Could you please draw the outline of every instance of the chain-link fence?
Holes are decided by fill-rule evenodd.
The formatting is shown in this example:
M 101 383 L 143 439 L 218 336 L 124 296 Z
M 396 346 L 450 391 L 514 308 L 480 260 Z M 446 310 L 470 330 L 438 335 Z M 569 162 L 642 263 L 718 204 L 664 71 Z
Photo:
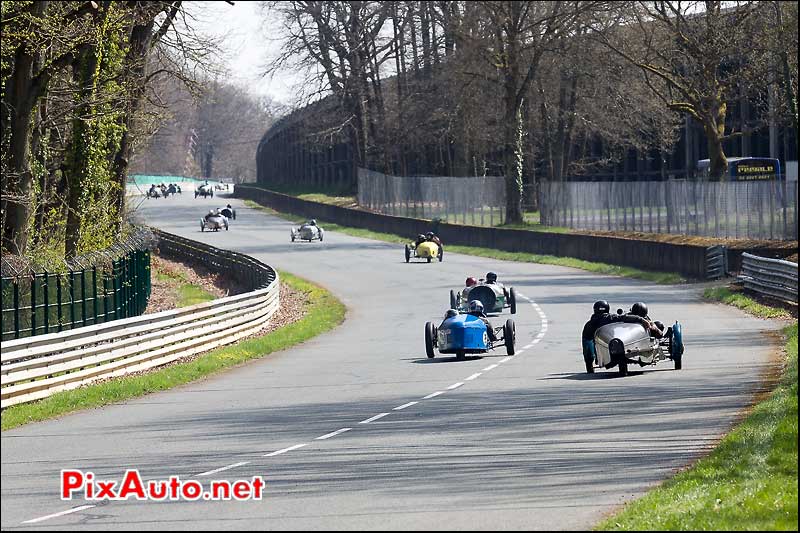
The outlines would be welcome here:
M 358 185 L 358 202 L 360 206 L 380 213 L 414 218 L 431 219 L 440 219 L 445 222 L 485 226 L 499 224 L 504 220 L 505 210 L 505 183 L 503 177 L 410 177 L 392 176 L 359 168 Z
M 736 238 L 782 240 L 796 240 L 798 230 L 798 182 L 785 180 L 708 182 L 676 180 L 672 181 L 626 182 L 553 182 L 541 184 L 541 224 L 591 230 L 630 231 L 706 236 L 721 238 Z
M 108 249 L 75 258 L 65 263 L 64 268 L 54 272 L 35 266 L 15 256 L 4 256 L 2 260 L 2 309 L 0 313 L 0 328 L 3 340 L 46 334 L 138 315 L 144 312 L 150 293 L 150 249 L 156 241 L 149 231 L 139 229 L 125 240 Z

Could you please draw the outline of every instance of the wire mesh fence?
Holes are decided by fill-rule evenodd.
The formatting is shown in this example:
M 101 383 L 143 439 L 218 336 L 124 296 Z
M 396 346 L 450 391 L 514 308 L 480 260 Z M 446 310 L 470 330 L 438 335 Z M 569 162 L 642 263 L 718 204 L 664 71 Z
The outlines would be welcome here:
M 53 272 L 38 268 L 17 258 L 4 257 L 2 263 L 0 328 L 3 340 L 46 334 L 138 315 L 144 313 L 150 294 L 150 246 L 155 242 L 151 233 L 140 229 L 115 247 L 73 259 L 65 264 L 66 269 Z
M 503 177 L 451 177 L 425 176 L 405 177 L 388 175 L 364 169 L 359 169 L 358 184 L 358 202 L 361 206 L 383 214 L 426 219 L 440 219 L 445 222 L 485 226 L 500 224 L 504 220 L 505 210 L 505 183 Z
M 541 184 L 540 208 L 542 224 L 580 229 L 680 234 L 724 238 L 737 238 L 775 240 L 796 240 L 798 230 L 798 182 L 784 180 L 709 182 L 675 180 L 669 181 L 626 182 L 550 182 Z

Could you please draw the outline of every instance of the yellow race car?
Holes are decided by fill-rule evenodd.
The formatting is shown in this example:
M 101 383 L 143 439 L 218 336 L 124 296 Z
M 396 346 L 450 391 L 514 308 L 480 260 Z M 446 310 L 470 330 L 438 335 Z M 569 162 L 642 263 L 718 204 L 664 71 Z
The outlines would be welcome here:
M 419 258 L 426 259 L 429 264 L 435 257 L 441 262 L 443 259 L 443 247 L 439 244 L 429 241 L 419 242 L 415 241 L 405 245 L 405 260 L 408 264 L 411 258 Z

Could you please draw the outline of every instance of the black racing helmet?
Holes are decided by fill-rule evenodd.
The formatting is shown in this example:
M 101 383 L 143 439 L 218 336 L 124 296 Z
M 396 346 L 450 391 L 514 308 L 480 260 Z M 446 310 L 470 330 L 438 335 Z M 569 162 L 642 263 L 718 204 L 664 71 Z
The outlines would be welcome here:
M 594 302 L 593 307 L 594 313 L 608 313 L 610 310 L 610 306 L 608 302 L 604 300 Z
M 647 317 L 648 313 L 648 309 L 646 304 L 642 302 L 636 302 L 631 308 L 631 314 L 636 315 L 642 317 Z
M 426 238 L 424 234 L 418 234 L 417 239 L 419 241 L 424 241 Z
M 486 281 L 491 283 L 496 282 L 497 278 L 497 274 L 493 272 L 488 272 L 486 275 Z

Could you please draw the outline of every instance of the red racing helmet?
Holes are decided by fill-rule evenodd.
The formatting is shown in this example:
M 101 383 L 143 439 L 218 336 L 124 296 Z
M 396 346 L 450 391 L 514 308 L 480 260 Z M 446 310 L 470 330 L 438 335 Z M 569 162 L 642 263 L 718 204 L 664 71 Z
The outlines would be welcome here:
M 475 285 L 477 284 L 477 280 L 473 277 L 468 277 L 466 280 L 465 285 L 466 287 L 470 287 Z

